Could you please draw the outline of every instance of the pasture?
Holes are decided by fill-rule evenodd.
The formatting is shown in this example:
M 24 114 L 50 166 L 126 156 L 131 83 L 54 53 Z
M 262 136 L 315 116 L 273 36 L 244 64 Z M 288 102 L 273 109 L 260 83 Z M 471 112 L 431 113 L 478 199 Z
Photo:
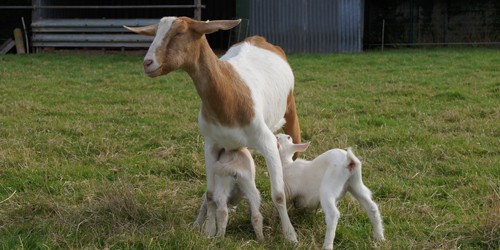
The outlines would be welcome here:
M 263 158 L 256 154 L 257 186 L 261 192 L 265 242 L 256 242 L 244 201 L 234 213 L 230 213 L 226 237 L 210 239 L 188 225 L 195 219 L 205 186 L 203 139 L 198 131 L 197 120 L 200 100 L 188 75 L 180 72 L 152 79 L 142 73 L 142 56 L 117 54 L 53 53 L 27 56 L 0 56 L 0 249 L 105 249 L 279 249 L 294 248 L 283 239 L 279 219 L 270 198 L 270 185 Z M 467 49 L 431 49 L 400 50 L 343 55 L 290 55 L 289 59 L 296 76 L 295 91 L 303 141 L 311 141 L 311 147 L 302 157 L 311 159 L 330 148 L 351 146 L 363 163 L 364 182 L 372 191 L 384 219 L 387 242 L 374 244 L 369 219 L 356 201 L 347 197 L 339 203 L 340 218 L 335 244 L 338 249 L 402 249 L 499 248 L 500 237 L 500 50 L 471 48 Z M 299 237 L 298 249 L 314 249 L 322 247 L 325 230 L 324 214 L 319 211 L 302 211 L 291 208 L 288 212 Z

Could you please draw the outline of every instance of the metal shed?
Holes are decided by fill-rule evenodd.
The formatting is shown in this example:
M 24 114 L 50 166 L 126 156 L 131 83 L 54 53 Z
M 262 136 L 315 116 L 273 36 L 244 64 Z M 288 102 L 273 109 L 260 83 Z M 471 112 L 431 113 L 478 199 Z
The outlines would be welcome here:
M 7 6 L 7 8 L 24 8 L 32 10 L 31 34 L 32 44 L 36 49 L 51 47 L 70 47 L 83 48 L 88 47 L 103 48 L 107 47 L 122 48 L 146 48 L 153 39 L 133 34 L 123 29 L 121 25 L 136 26 L 147 25 L 157 22 L 161 16 L 187 16 L 213 20 L 220 19 L 243 18 L 246 22 L 229 32 L 225 31 L 217 32 L 207 36 L 212 48 L 223 49 L 248 35 L 261 35 L 266 37 L 269 41 L 282 47 L 286 52 L 299 53 L 331 53 L 358 52 L 362 50 L 364 0 L 187 0 L 138 0 L 31 0 L 31 6 Z
M 142 1 L 140 6 L 136 1 L 118 1 L 110 0 L 104 1 L 88 0 L 84 1 L 42 0 L 32 0 L 33 13 L 31 26 L 32 30 L 32 45 L 36 49 L 51 47 L 96 47 L 103 48 L 107 47 L 132 48 L 148 48 L 153 38 L 129 33 L 121 26 L 144 26 L 158 22 L 158 18 L 167 15 L 184 15 L 201 19 L 201 11 L 205 6 L 201 4 L 201 0 L 178 1 L 169 1 L 169 5 L 157 0 Z
M 249 19 L 249 34 L 264 35 L 270 42 L 280 45 L 287 52 L 315 52 L 319 53 L 350 52 L 357 52 L 362 50 L 363 36 L 363 8 L 364 0 L 253 0 L 218 1 L 204 0 L 182 0 L 168 1 L 167 5 L 162 0 L 153 0 L 141 1 L 141 6 L 134 0 L 123 1 L 109 0 L 105 1 L 89 0 L 84 1 L 44 0 L 33 0 L 33 13 L 32 32 L 33 46 L 37 48 L 50 47 L 147 47 L 153 38 L 151 38 L 128 33 L 121 28 L 122 25 L 136 26 L 147 25 L 157 22 L 157 18 L 168 15 L 183 15 L 209 19 L 209 15 L 201 15 L 202 9 L 207 6 L 207 12 L 218 12 L 211 18 L 231 18 L 237 16 Z M 219 40 L 215 47 L 223 48 L 230 43 L 227 38 Z
M 364 0 L 275 0 L 271 1 L 263 0 L 254 0 L 250 2 L 250 27 L 251 33 L 265 36 L 271 42 L 280 45 L 286 52 L 315 53 L 339 53 L 358 52 L 362 51 L 363 46 Z

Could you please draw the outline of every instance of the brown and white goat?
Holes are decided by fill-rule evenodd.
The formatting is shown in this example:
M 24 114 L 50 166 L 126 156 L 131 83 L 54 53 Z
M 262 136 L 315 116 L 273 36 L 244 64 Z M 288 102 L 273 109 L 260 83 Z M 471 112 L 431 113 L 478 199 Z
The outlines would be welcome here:
M 229 151 L 245 147 L 256 149 L 264 156 L 270 177 L 273 201 L 279 213 L 285 238 L 293 242 L 297 242 L 297 236 L 288 216 L 284 188 L 282 166 L 276 145 L 277 141 L 273 133 L 284 125 L 285 133 L 290 134 L 296 143 L 300 143 L 300 131 L 293 94 L 294 84 L 294 76 L 282 49 L 269 43 L 262 37 L 249 37 L 242 42 L 233 46 L 219 60 L 210 47 L 205 35 L 221 30 L 228 30 L 238 25 L 241 20 L 196 21 L 185 17 L 164 17 L 158 24 L 142 27 L 125 27 L 134 32 L 155 37 L 144 59 L 143 65 L 145 73 L 150 77 L 154 77 L 167 74 L 173 70 L 182 69 L 190 75 L 201 98 L 201 109 L 198 117 L 199 127 L 205 139 L 205 157 L 207 184 L 206 196 L 207 202 L 207 221 L 205 225 L 205 231 L 210 237 L 216 234 L 215 215 L 215 206 L 213 198 L 215 176 L 213 167 L 221 150 Z

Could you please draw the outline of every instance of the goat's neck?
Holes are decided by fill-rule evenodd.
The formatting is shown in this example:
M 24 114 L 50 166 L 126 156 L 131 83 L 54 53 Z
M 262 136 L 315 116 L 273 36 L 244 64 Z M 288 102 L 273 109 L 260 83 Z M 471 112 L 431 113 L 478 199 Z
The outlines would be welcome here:
M 198 49 L 194 52 L 193 60 L 185 69 L 193 80 L 199 95 L 202 101 L 201 114 L 205 121 L 219 124 L 229 127 L 242 127 L 250 124 L 254 116 L 253 102 L 249 88 L 230 63 L 219 60 L 210 47 L 204 36 L 202 37 L 195 48 Z
M 197 54 L 193 57 L 193 61 L 188 64 L 185 69 L 192 79 L 196 87 L 197 91 L 204 104 L 207 100 L 208 92 L 216 91 L 216 89 L 223 88 L 224 83 L 226 83 L 227 74 L 222 73 L 227 71 L 228 67 L 225 62 L 219 60 L 218 58 L 210 47 L 204 35 L 198 42 L 199 48 L 193 48 L 193 53 Z
M 283 168 L 284 167 L 288 167 L 288 165 L 293 164 L 294 161 L 292 157 L 294 155 L 289 156 L 291 157 L 284 157 L 280 156 Z

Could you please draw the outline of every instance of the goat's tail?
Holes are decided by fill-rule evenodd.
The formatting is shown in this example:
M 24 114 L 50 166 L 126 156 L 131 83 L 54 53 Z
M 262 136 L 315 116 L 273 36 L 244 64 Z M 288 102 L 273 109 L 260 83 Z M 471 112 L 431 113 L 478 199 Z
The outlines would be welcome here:
M 347 150 L 348 168 L 350 172 L 351 172 L 356 169 L 361 170 L 362 164 L 360 160 L 355 156 L 351 147 L 350 146 Z

